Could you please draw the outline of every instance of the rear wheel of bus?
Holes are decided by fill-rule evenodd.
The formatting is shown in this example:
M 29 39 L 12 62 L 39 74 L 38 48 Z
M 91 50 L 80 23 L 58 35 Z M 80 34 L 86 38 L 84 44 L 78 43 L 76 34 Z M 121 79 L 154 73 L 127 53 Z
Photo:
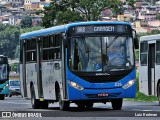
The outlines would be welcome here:
M 159 103 L 160 106 L 160 84 L 159 82 L 157 89 L 157 95 Z
M 60 90 L 59 90 L 58 94 L 58 98 L 60 110 L 65 111 L 67 111 L 69 109 L 69 105 L 70 105 L 69 101 L 66 101 L 62 100 L 62 96 Z
M 40 107 L 40 105 L 39 102 L 40 104 L 39 100 L 36 99 L 35 93 L 33 85 L 31 87 L 31 100 L 32 108 L 35 109 L 39 109 Z
M 123 101 L 123 99 L 115 99 L 111 101 L 112 106 L 113 110 L 121 110 Z

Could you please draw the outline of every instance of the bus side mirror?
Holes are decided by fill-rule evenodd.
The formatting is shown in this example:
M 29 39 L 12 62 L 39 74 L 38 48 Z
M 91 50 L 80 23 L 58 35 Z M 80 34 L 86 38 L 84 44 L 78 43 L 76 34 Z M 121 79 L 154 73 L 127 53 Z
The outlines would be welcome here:
M 134 39 L 134 45 L 135 49 L 139 49 L 139 41 L 137 37 L 135 38 Z

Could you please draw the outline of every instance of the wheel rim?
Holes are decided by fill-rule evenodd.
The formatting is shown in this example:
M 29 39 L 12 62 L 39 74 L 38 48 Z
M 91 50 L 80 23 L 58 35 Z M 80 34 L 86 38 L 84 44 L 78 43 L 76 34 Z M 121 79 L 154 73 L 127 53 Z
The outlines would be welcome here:
M 60 90 L 58 94 L 58 99 L 60 107 L 62 106 L 62 102 Z
M 35 101 L 33 97 L 32 97 L 31 101 L 32 103 L 32 107 L 34 105 Z
M 34 92 L 32 87 L 31 99 L 32 106 L 34 107 L 35 103 L 35 97 Z

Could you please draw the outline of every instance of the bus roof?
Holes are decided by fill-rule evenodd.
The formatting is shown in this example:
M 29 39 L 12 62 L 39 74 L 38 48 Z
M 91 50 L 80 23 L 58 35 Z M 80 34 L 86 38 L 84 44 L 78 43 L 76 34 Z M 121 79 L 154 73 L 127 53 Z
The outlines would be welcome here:
M 145 41 L 149 41 L 156 40 L 160 38 L 160 34 L 155 34 L 157 35 L 152 35 L 144 36 L 140 37 L 140 42 Z
M 118 22 L 120 21 L 113 22 L 97 21 L 90 21 L 86 22 L 79 22 L 71 23 L 64 25 L 56 26 L 52 27 L 39 30 L 35 31 L 22 34 L 21 33 L 20 40 L 23 39 L 25 39 L 33 37 L 37 37 L 43 35 L 47 35 L 55 33 L 62 32 L 68 30 L 68 28 L 75 26 L 86 25 L 102 24 L 112 24 L 117 25 L 115 24 L 120 25 L 127 25 L 131 26 L 130 23 L 126 22 Z

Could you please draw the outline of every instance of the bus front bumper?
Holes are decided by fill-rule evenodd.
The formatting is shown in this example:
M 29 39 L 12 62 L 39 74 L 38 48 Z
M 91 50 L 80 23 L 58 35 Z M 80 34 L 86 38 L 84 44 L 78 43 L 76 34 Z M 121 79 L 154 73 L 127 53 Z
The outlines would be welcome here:
M 101 100 L 99 99 L 104 100 L 116 99 L 121 98 L 135 98 L 136 92 L 136 86 L 134 83 L 134 85 L 126 89 L 121 88 L 107 89 L 89 89 L 79 90 L 74 88 L 70 86 L 68 86 L 68 99 L 71 100 Z

